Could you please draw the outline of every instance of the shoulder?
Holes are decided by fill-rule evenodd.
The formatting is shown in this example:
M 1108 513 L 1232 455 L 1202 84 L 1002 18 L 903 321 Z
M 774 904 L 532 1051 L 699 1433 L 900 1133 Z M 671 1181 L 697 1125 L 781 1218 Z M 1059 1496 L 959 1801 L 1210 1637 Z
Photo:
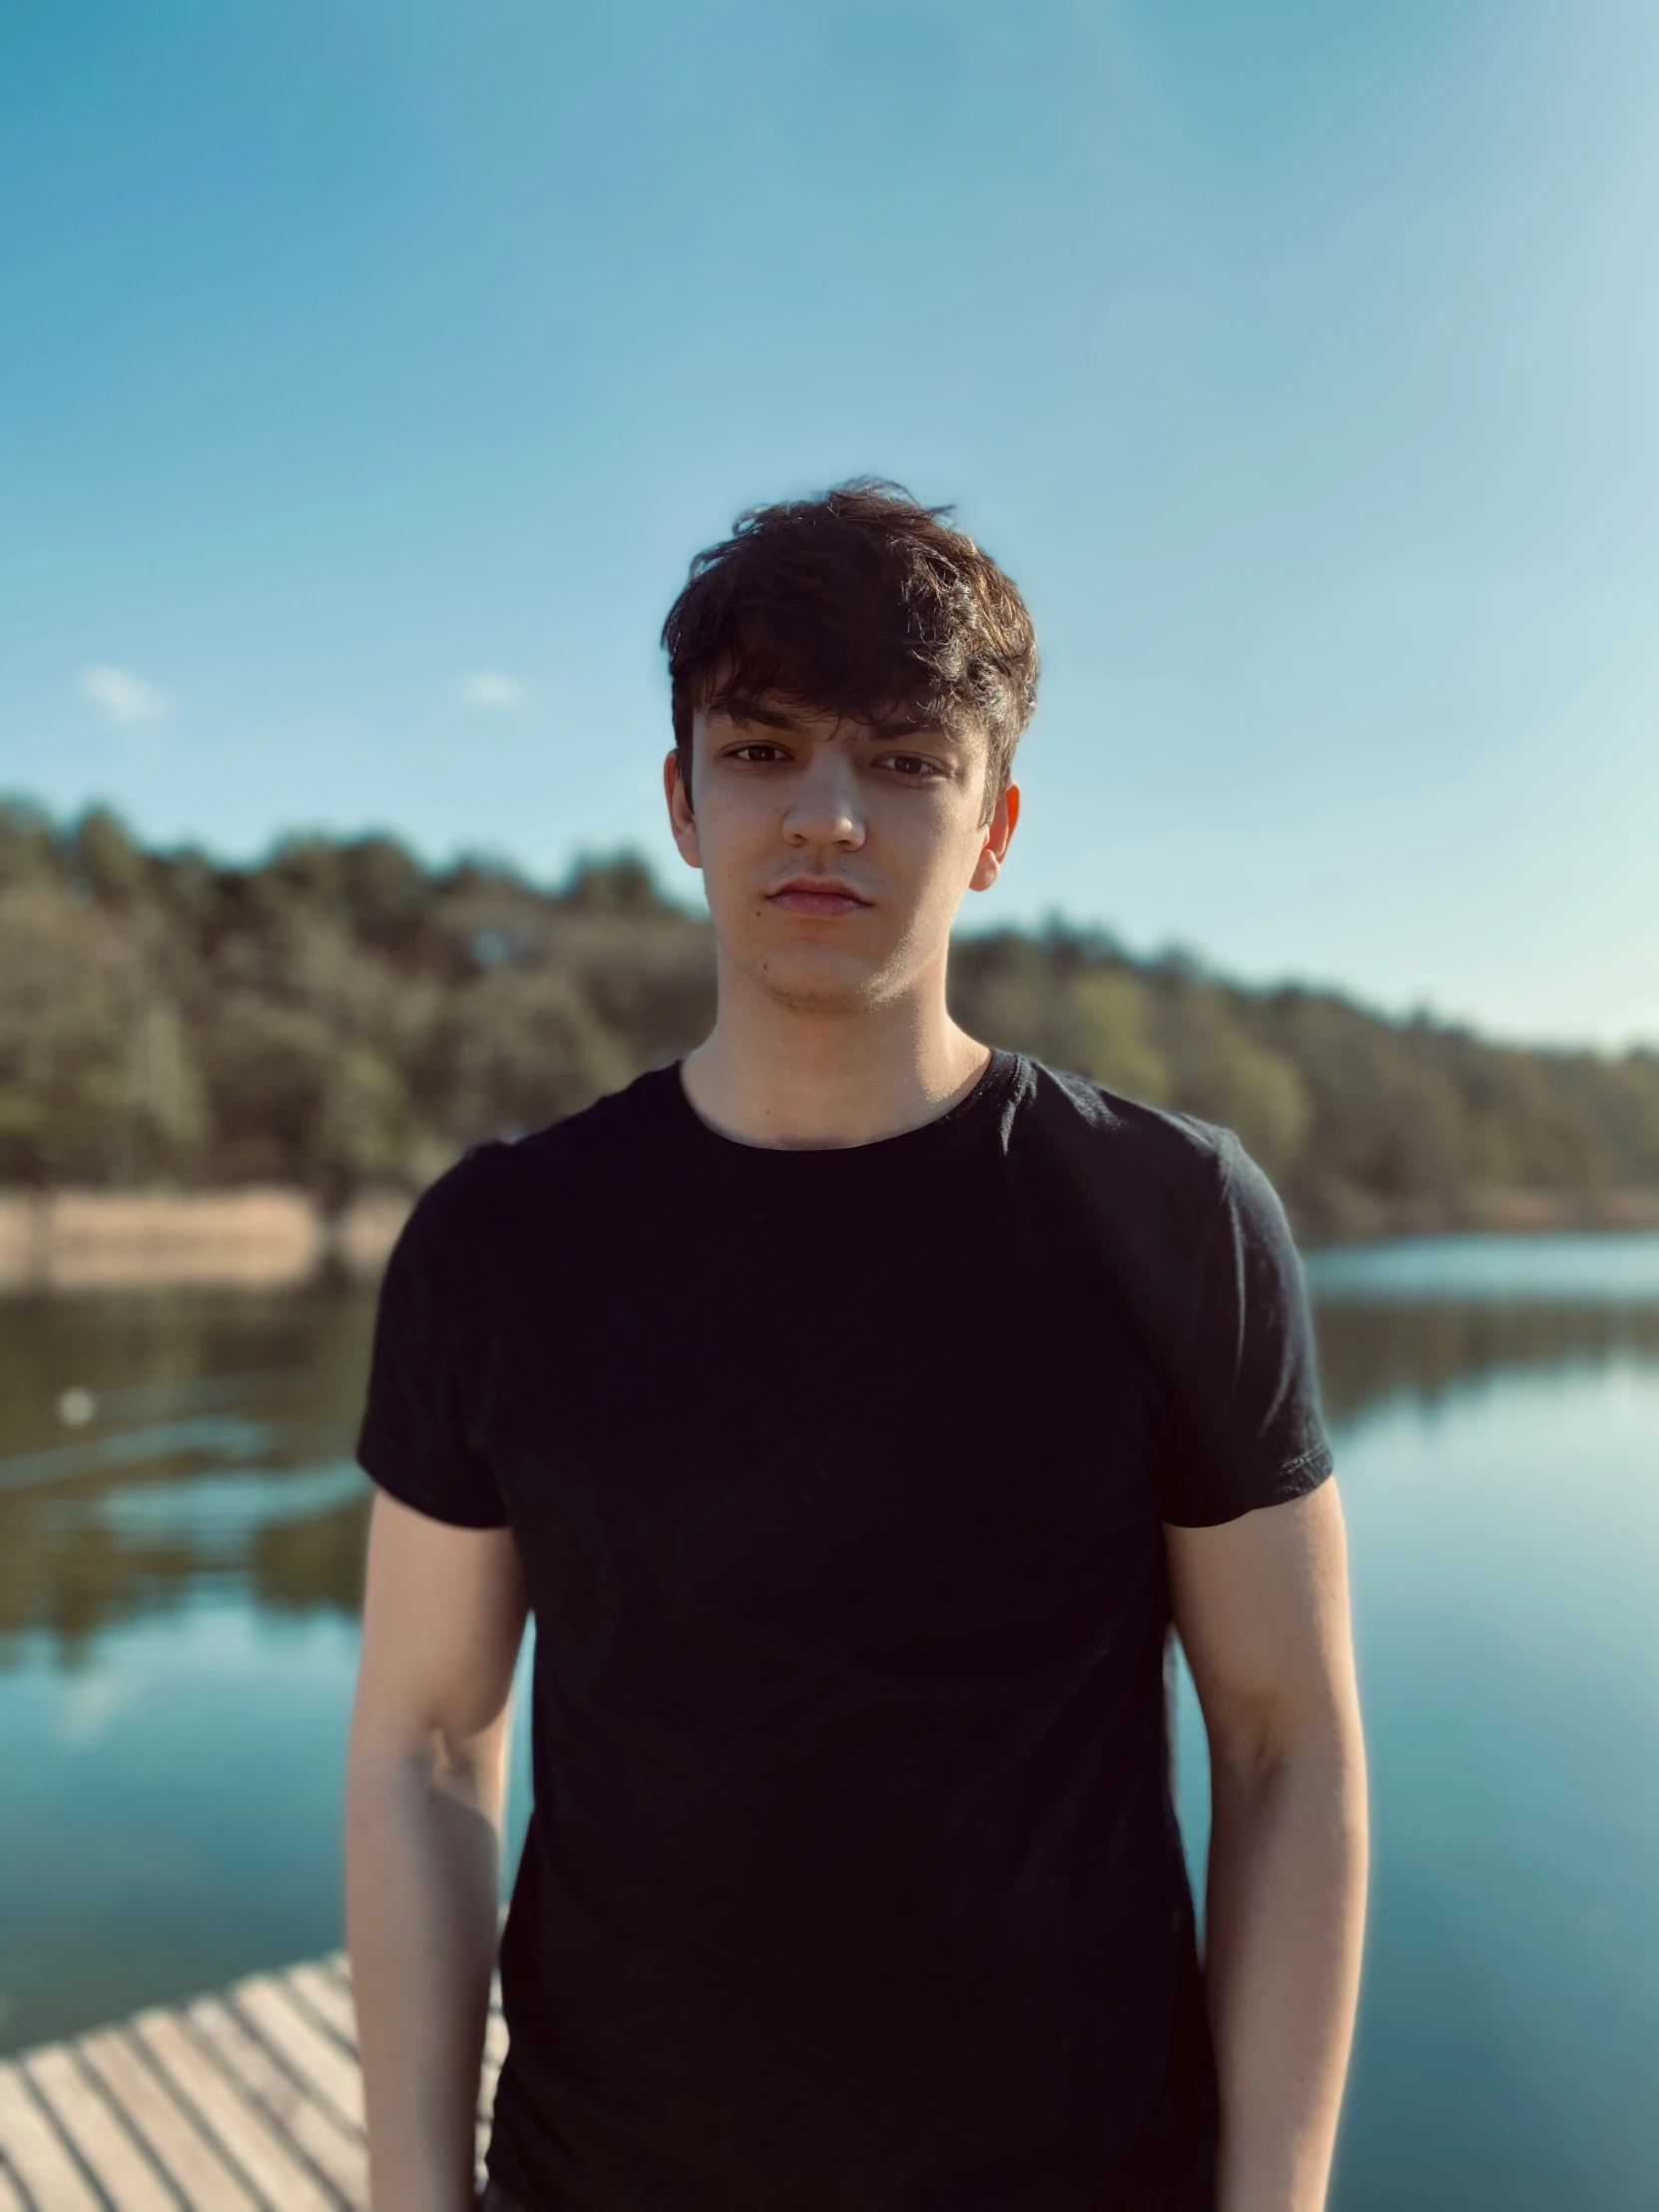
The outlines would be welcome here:
M 1109 1192 L 1115 1203 L 1167 1214 L 1211 1215 L 1237 1182 L 1261 1175 L 1231 1129 L 1180 1111 L 1152 1106 L 1122 1096 L 1081 1075 L 1032 1060 L 1026 1092 L 1026 1120 L 1031 1147 L 1050 1156 L 1088 1186 Z
M 1025 1175 L 1051 1236 L 1086 1242 L 1142 1290 L 1184 1303 L 1202 1277 L 1244 1268 L 1294 1275 L 1299 1265 L 1284 1207 L 1269 1178 L 1231 1129 L 1187 1113 L 1134 1102 L 1074 1073 L 1031 1061 L 1023 1101 Z
M 626 1166 L 648 1135 L 658 1089 L 674 1070 L 651 1070 L 621 1091 L 603 1096 L 584 1109 L 516 1140 L 486 1140 L 471 1147 L 419 1195 L 399 1242 L 413 1255 L 436 1262 L 461 1259 L 506 1239 L 516 1241 L 549 1204 L 564 1218 L 583 1211 Z

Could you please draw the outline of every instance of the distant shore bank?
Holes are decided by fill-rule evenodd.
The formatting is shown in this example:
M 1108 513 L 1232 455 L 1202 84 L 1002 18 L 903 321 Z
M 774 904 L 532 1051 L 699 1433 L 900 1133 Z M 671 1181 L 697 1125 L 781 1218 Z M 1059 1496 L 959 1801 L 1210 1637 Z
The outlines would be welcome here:
M 360 1281 L 376 1281 L 413 1202 L 408 1192 L 390 1189 L 365 1192 L 330 1217 L 307 1192 L 276 1184 L 213 1191 L 125 1191 L 89 1188 L 29 1192 L 0 1190 L 0 1294 L 164 1288 L 278 1289 L 300 1285 L 331 1266 Z M 1430 1209 L 1417 1202 L 1391 1209 L 1370 1200 L 1342 1225 L 1345 1234 L 1304 1239 L 1310 1247 L 1443 1233 L 1659 1232 L 1659 1189 L 1575 1193 L 1490 1187 L 1467 1192 L 1453 1208 Z
M 304 1283 L 330 1264 L 363 1281 L 378 1277 L 412 1202 L 408 1194 L 391 1190 L 363 1193 L 332 1218 L 304 1191 L 278 1186 L 200 1192 L 70 1189 L 36 1192 L 0 1191 L 0 1293 L 93 1291 L 156 1288 L 280 1289 Z
M 1582 1232 L 1628 1233 L 1659 1232 L 1659 1187 L 1582 1190 L 1473 1185 L 1440 1201 L 1418 1196 L 1391 1202 L 1353 1188 L 1329 1192 L 1320 1211 L 1316 1234 L 1292 1212 L 1293 1226 L 1305 1248 L 1314 1249 L 1418 1236 L 1468 1233 L 1536 1234 Z

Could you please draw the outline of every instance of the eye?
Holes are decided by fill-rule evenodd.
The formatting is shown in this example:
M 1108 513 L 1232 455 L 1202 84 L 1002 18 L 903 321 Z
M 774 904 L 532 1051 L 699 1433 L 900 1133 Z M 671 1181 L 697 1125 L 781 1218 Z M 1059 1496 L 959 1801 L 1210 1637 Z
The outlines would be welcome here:
M 939 777 L 944 773 L 938 764 L 923 757 L 904 754 L 884 756 L 876 765 L 889 767 L 910 780 L 923 781 Z
M 745 762 L 764 764 L 787 757 L 783 748 L 775 744 L 764 741 L 754 741 L 731 749 L 726 758 Z

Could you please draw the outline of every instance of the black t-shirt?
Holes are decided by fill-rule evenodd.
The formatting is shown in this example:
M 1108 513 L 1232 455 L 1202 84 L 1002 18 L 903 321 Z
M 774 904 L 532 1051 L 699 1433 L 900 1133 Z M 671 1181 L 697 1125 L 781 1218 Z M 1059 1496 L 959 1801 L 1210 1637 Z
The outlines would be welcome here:
M 515 1531 L 535 1613 L 532 1817 L 501 1945 L 509 2050 L 498 2088 L 489 2172 L 534 2212 L 1195 2212 L 1212 2204 L 1216 2089 L 1167 1754 L 1169 1608 L 1161 1523 L 1212 1524 L 1310 1491 L 1330 1472 L 1301 1272 L 1278 1199 L 1231 1134 L 1001 1052 L 961 1104 L 923 1127 L 858 1147 L 786 1151 L 726 1139 L 697 1117 L 672 1066 L 521 1142 L 479 1146 L 421 1198 L 385 1276 L 359 1457 L 374 1481 L 431 1517 Z

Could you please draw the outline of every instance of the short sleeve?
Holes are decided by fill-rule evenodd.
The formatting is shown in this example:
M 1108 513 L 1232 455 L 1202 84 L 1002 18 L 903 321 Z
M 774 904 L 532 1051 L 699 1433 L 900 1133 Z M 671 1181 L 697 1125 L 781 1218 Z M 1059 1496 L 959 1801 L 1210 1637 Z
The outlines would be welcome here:
M 1300 1261 L 1282 1205 L 1266 1176 L 1229 1132 L 1222 1149 L 1222 1187 L 1200 1244 L 1170 1353 L 1171 1403 L 1158 1469 L 1162 1518 L 1177 1525 L 1215 1525 L 1310 1492 L 1333 1472 L 1333 1459 L 1320 1402 L 1314 1331 Z
M 428 1190 L 416 1204 L 390 1255 L 379 1296 L 365 1405 L 357 1443 L 356 1459 L 378 1486 L 428 1517 L 467 1527 L 504 1527 L 510 1518 L 476 1430 L 466 1340 L 467 1323 L 476 1313 L 477 1288 L 471 1254 L 469 1193 L 464 1162 Z

